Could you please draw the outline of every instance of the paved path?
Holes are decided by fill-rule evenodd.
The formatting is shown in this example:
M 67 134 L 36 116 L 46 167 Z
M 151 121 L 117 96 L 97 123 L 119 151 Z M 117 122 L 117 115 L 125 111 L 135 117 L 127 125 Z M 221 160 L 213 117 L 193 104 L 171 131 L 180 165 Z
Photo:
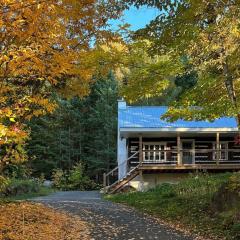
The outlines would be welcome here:
M 92 236 L 92 240 L 138 240 L 142 239 L 147 240 L 155 239 L 162 240 L 191 240 L 194 238 L 187 237 L 180 234 L 165 226 L 160 224 L 155 220 L 130 208 L 103 200 L 98 192 L 94 191 L 90 192 L 58 192 L 46 197 L 37 198 L 34 200 L 51 206 L 57 209 L 63 210 L 81 217 L 82 219 L 91 224 Z

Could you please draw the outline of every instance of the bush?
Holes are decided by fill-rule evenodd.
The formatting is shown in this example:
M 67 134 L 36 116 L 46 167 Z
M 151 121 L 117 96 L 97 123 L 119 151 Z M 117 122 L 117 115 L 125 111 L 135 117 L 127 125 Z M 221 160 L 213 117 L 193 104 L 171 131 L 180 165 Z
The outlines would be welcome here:
M 87 176 L 85 176 L 83 172 L 84 168 L 82 164 L 80 163 L 79 163 L 70 171 L 69 178 L 69 188 L 72 190 L 91 190 L 96 188 L 96 184 Z
M 31 176 L 31 171 L 26 165 L 22 164 L 10 164 L 6 166 L 3 171 L 4 175 L 10 178 L 24 179 L 29 178 L 30 174 Z
M 222 184 L 213 196 L 212 200 L 211 207 L 214 212 L 219 212 L 227 210 L 233 208 L 238 208 L 240 205 L 240 172 L 232 174 L 227 181 Z
M 240 172 L 238 172 L 234 173 L 229 179 L 228 184 L 229 185 L 228 188 L 230 191 L 233 191 L 239 194 L 240 196 Z
M 66 173 L 61 169 L 54 169 L 52 175 L 53 186 L 58 189 L 64 189 L 67 184 Z
M 52 178 L 53 182 L 53 186 L 59 189 L 64 190 L 82 190 L 80 191 L 87 190 L 92 190 L 97 188 L 98 186 L 95 182 L 91 180 L 88 176 L 84 175 L 84 168 L 82 164 L 83 163 L 77 163 L 79 164 L 75 165 L 73 169 L 68 172 L 64 171 L 60 169 L 55 169 L 53 172 Z
M 36 193 L 40 191 L 40 188 L 41 186 L 38 181 L 32 180 L 28 180 L 10 179 L 4 189 L 1 192 L 1 194 L 6 197 L 11 197 L 24 194 L 32 193 Z
M 6 189 L 6 188 L 9 184 L 9 179 L 0 175 L 0 195 L 2 195 L 2 194 Z
M 233 235 L 235 238 L 236 239 L 240 239 L 240 222 L 238 223 L 234 223 L 231 228 L 231 231 Z

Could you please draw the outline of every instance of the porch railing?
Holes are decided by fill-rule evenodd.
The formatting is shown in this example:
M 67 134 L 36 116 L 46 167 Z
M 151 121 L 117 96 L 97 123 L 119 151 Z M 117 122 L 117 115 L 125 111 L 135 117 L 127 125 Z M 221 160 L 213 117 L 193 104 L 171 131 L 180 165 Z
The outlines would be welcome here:
M 142 163 L 145 164 L 170 164 L 174 165 L 179 164 L 178 159 L 178 153 L 179 155 L 180 161 L 183 165 L 192 164 L 240 164 L 240 149 L 187 149 L 183 149 L 175 150 L 171 149 L 169 150 L 142 150 L 143 156 Z M 139 162 L 139 158 L 135 158 L 133 163 L 137 164 Z M 148 156 L 146 159 L 146 153 Z M 164 154 L 164 157 L 161 155 Z

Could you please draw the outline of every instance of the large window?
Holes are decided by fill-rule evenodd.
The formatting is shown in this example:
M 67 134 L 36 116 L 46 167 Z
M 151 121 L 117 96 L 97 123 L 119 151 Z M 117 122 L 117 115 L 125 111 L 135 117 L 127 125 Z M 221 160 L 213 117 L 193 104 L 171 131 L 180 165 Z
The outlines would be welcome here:
M 163 151 L 166 150 L 166 143 L 144 143 L 143 146 L 143 160 L 146 162 L 162 162 L 166 161 L 166 152 Z
M 226 142 L 220 142 L 219 149 L 220 147 L 220 160 L 228 160 L 228 150 L 227 152 L 228 147 L 228 143 Z M 213 159 L 216 160 L 217 158 L 217 152 L 215 151 L 213 153 Z M 215 141 L 213 144 L 213 149 L 216 150 L 217 149 L 217 145 Z

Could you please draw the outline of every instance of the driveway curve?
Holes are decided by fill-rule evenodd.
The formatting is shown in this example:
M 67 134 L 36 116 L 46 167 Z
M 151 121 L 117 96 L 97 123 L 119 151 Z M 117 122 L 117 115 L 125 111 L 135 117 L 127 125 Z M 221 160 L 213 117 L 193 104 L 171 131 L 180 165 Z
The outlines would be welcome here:
M 153 239 L 164 240 L 193 240 L 193 238 L 184 235 L 166 226 L 161 224 L 156 220 L 131 208 L 118 204 L 107 201 L 102 199 L 98 191 L 85 192 L 76 191 L 72 192 L 58 192 L 45 197 L 39 197 L 34 200 L 52 207 L 78 216 L 83 220 L 90 224 L 91 234 L 92 240 L 149 240 Z

